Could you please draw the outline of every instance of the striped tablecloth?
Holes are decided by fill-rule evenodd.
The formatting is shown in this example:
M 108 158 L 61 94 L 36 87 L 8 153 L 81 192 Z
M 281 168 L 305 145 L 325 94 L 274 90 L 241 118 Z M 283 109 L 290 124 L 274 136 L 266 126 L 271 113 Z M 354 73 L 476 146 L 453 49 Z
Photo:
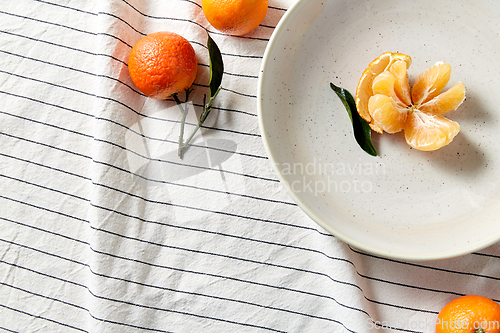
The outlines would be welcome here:
M 74 0 L 0 0 L 0 330 L 11 332 L 285 332 L 432 332 L 440 307 L 462 294 L 480 294 L 500 301 L 500 246 L 496 245 L 482 251 L 454 259 L 431 262 L 405 262 L 363 253 L 337 240 L 309 219 L 289 198 L 272 171 L 259 134 L 257 114 L 257 81 L 263 54 L 274 28 L 293 0 L 270 0 L 268 14 L 259 28 L 244 37 L 230 37 L 216 31 L 205 21 L 199 0 L 116 0 L 96 1 Z M 220 47 L 225 65 L 223 87 L 206 122 L 182 161 L 176 156 L 180 114 L 174 102 L 148 99 L 139 93 L 128 76 L 127 62 L 130 49 L 139 38 L 151 32 L 166 30 L 180 33 L 192 43 L 198 56 L 199 73 L 195 83 L 188 129 L 192 128 L 207 91 L 209 67 L 205 28 Z

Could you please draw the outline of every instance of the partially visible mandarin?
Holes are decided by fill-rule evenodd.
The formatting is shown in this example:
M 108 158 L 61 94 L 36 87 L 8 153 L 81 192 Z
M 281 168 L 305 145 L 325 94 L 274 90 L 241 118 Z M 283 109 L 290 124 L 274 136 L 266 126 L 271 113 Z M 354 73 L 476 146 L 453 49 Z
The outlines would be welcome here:
M 475 295 L 468 295 L 454 299 L 444 306 L 438 315 L 435 328 L 436 333 L 500 333 L 500 305 L 494 301 L 486 297 Z
M 185 38 L 175 33 L 163 31 L 152 33 L 142 38 L 135 44 L 130 53 L 128 67 L 131 79 L 139 90 L 147 96 L 156 99 L 166 99 L 176 93 L 182 92 L 189 88 L 195 80 L 197 72 L 197 58 L 193 47 Z
M 204 14 L 209 23 L 216 29 L 227 34 L 239 36 L 249 33 L 259 26 L 265 17 L 268 9 L 268 0 L 202 0 L 201 3 Z

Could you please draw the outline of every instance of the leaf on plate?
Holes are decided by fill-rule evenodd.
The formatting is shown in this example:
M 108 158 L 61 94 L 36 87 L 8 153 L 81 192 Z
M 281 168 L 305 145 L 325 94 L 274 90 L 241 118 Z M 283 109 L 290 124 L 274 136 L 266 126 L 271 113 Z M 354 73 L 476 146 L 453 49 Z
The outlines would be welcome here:
M 373 156 L 377 156 L 377 153 L 372 143 L 371 138 L 371 129 L 368 123 L 358 114 L 354 98 L 353 97 L 350 92 L 343 88 L 338 87 L 331 83 L 330 82 L 330 87 L 337 95 L 341 100 L 347 111 L 351 120 L 353 126 L 354 136 L 357 142 L 362 149 L 369 154 Z

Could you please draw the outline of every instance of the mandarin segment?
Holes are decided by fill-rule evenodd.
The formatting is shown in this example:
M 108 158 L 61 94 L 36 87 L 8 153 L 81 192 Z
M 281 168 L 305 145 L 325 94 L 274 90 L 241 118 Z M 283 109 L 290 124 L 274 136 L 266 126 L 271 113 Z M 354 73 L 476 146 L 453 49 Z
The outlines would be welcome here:
M 449 82 L 451 74 L 451 66 L 447 63 L 443 62 L 439 62 L 419 75 L 414 84 L 412 90 L 412 97 L 413 105 L 418 106 L 426 102 L 439 95 L 443 89 Z
M 395 91 L 395 78 L 389 71 L 385 71 L 374 78 L 372 85 L 372 89 L 373 95 L 385 95 L 391 98 L 396 102 L 401 102 Z M 371 111 L 370 114 L 371 116 Z
M 368 104 L 370 97 L 374 95 L 372 88 L 374 79 L 380 74 L 388 69 L 390 65 L 399 60 L 404 61 L 408 67 L 411 65 L 411 57 L 400 53 L 386 52 L 381 55 L 371 62 L 364 71 L 358 83 L 356 91 L 356 98 L 355 100 L 357 109 L 360 116 L 368 122 L 371 123 L 371 117 L 368 110 Z
M 363 73 L 356 90 L 356 106 L 361 117 L 367 121 L 372 129 L 379 133 L 394 133 L 404 130 L 407 143 L 413 148 L 426 151 L 435 150 L 449 144 L 460 131 L 459 124 L 440 115 L 453 110 L 461 105 L 465 98 L 465 86 L 460 82 L 447 91 L 442 93 L 451 78 L 451 66 L 444 62 L 439 62 L 419 75 L 411 91 L 407 71 L 411 64 L 411 57 L 402 54 L 387 52 L 375 59 Z
M 406 109 L 400 107 L 395 103 L 393 99 L 385 95 L 378 94 L 373 96 L 369 100 L 369 111 L 371 116 L 377 125 L 387 133 L 395 133 L 401 131 L 406 121 L 407 115 Z
M 429 101 L 421 105 L 419 109 L 420 111 L 432 114 L 442 114 L 456 109 L 462 104 L 465 99 L 465 87 L 462 82 L 458 82 L 458 83 L 448 90 L 435 97 Z
M 408 113 L 408 118 L 404 128 L 406 142 L 413 148 L 424 151 L 429 151 L 436 150 L 450 143 L 453 139 L 460 131 L 460 127 L 458 123 L 450 120 L 442 116 L 436 115 L 431 115 L 418 111 Z
M 364 72 L 358 86 L 356 94 L 356 100 L 355 100 L 358 113 L 365 120 L 370 123 L 372 119 L 368 111 L 368 102 L 371 96 L 373 96 L 372 86 L 374 79 L 378 74 L 372 73 L 370 68 L 367 68 Z
M 389 72 L 394 76 L 395 80 L 395 84 L 394 88 L 397 95 L 403 104 L 410 105 L 411 103 L 411 98 L 407 71 L 409 64 L 403 60 L 399 60 L 390 65 Z

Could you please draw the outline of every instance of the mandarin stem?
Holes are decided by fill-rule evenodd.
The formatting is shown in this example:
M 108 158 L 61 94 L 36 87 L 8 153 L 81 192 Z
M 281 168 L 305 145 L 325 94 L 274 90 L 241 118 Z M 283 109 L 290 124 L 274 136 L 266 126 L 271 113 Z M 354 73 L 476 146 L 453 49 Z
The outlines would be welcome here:
M 181 124 L 179 137 L 178 148 L 178 155 L 182 160 L 182 149 L 184 146 L 183 140 L 184 130 L 184 126 L 187 114 L 187 113 L 185 110 L 182 114 Z
M 182 150 L 184 147 L 183 139 L 184 133 L 185 122 L 188 112 L 188 104 L 187 104 L 189 96 L 192 90 L 186 89 L 185 91 L 186 95 L 186 99 L 184 108 L 182 107 L 182 103 L 179 99 L 177 95 L 178 94 L 173 94 L 172 96 L 176 102 L 180 109 L 182 114 L 178 144 L 178 155 L 182 160 Z
M 196 133 L 200 128 L 206 118 L 210 112 L 213 101 L 213 100 L 217 94 L 221 87 L 220 86 L 216 93 L 212 98 L 211 97 L 209 101 L 206 105 L 206 95 L 204 95 L 203 105 L 203 110 L 199 120 L 198 121 L 197 125 L 188 138 L 182 145 L 183 146 L 179 146 L 179 155 L 182 159 L 182 154 L 183 150 L 187 147 L 193 138 Z
M 183 145 L 181 149 L 183 149 L 188 146 L 190 142 L 193 138 L 196 133 L 199 129 L 200 128 L 200 124 L 196 124 L 198 125 L 196 127 L 188 138 Z

